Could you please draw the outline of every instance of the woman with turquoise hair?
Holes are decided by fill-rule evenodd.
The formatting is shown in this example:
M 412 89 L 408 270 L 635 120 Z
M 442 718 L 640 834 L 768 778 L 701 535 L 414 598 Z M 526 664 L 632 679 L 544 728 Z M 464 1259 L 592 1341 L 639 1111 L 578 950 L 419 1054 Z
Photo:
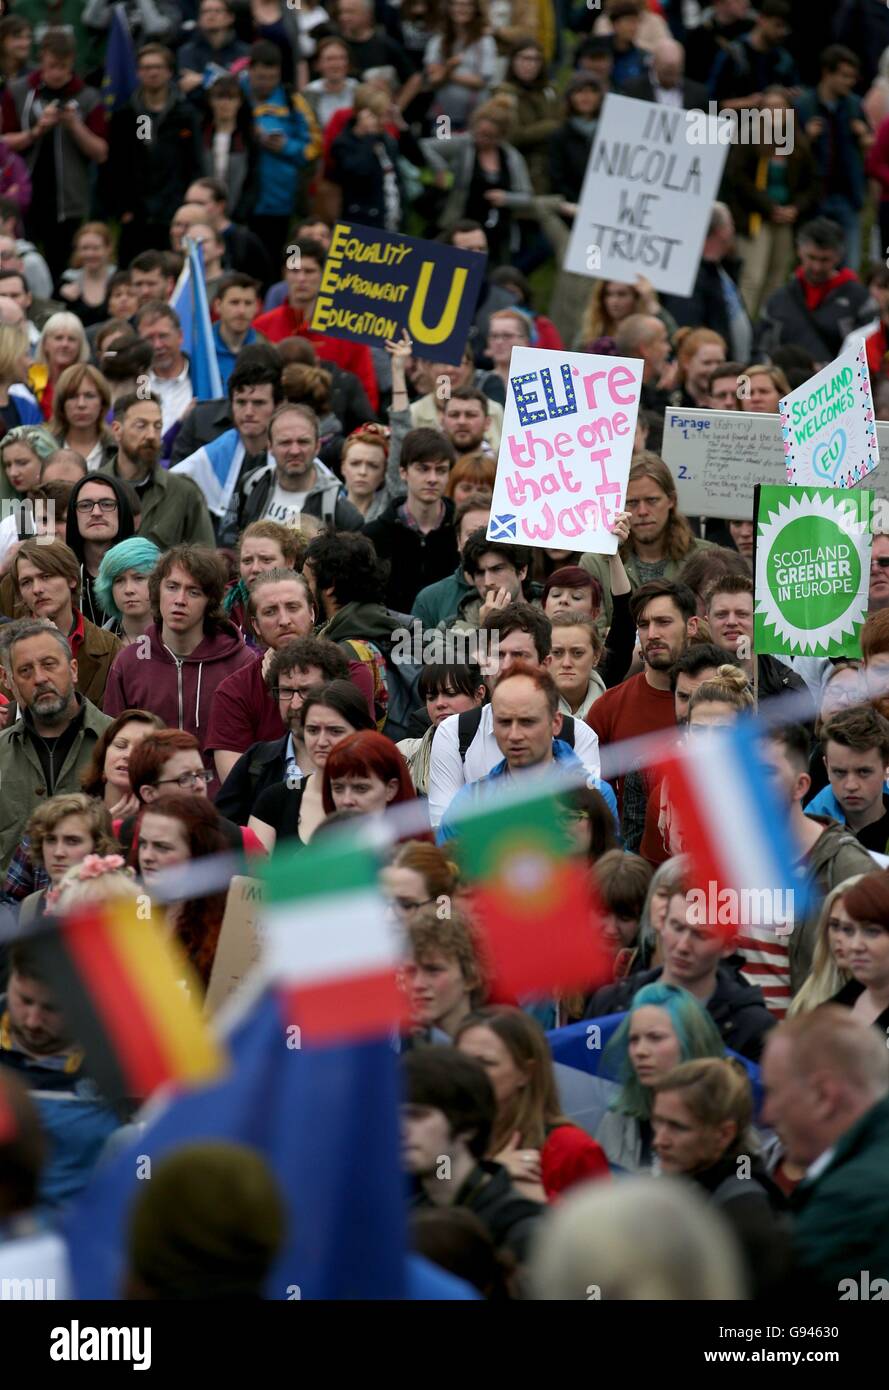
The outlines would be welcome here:
M 631 1172 L 649 1170 L 652 1162 L 652 1134 L 650 1120 L 653 1098 L 652 1085 L 680 1063 L 704 1057 L 725 1057 L 726 1050 L 713 1020 L 694 996 L 678 987 L 655 982 L 638 991 L 624 1020 L 605 1049 L 602 1073 L 620 1082 L 620 1090 L 599 1125 L 595 1136 L 605 1151 L 612 1167 Z
M 125 646 L 135 642 L 145 633 L 152 620 L 149 592 L 149 577 L 162 553 L 155 544 L 144 537 L 133 536 L 111 547 L 102 559 L 94 584 L 95 596 L 103 611 L 110 615 L 104 626 L 117 634 Z

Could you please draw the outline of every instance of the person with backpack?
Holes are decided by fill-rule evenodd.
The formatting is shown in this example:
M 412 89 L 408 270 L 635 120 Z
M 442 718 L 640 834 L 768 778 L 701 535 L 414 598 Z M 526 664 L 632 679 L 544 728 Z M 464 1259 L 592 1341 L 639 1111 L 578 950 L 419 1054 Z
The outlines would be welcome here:
M 293 527 L 304 514 L 343 531 L 360 531 L 365 521 L 360 512 L 340 494 L 340 481 L 317 457 L 320 437 L 319 421 L 311 407 L 298 403 L 286 402 L 276 409 L 269 422 L 269 459 L 265 466 L 252 474 L 245 480 L 238 524 L 240 529 L 259 519 L 270 519 Z
M 440 724 L 433 737 L 428 776 L 428 795 L 431 824 L 436 828 L 460 788 L 487 776 L 503 758 L 495 736 L 492 705 L 488 703 L 448 717 Z M 495 611 L 483 622 L 483 629 L 496 639 L 496 653 L 490 648 L 485 670 L 488 679 L 504 675 L 517 661 L 543 667 L 551 653 L 552 630 L 550 620 L 537 608 L 525 602 L 514 602 Z M 600 766 L 598 738 L 584 721 L 563 715 L 558 739 L 579 759 L 596 788 L 603 790 L 598 781 Z
M 411 718 L 423 704 L 418 689 L 421 664 L 393 658 L 393 648 L 405 635 L 410 636 L 411 618 L 388 609 L 382 600 L 384 591 L 383 569 L 368 537 L 351 533 L 333 534 L 328 532 L 314 537 L 307 549 L 302 571 L 314 592 L 318 614 L 322 621 L 316 635 L 338 643 L 351 661 L 361 660 L 372 674 L 377 728 L 396 741 L 417 732 Z

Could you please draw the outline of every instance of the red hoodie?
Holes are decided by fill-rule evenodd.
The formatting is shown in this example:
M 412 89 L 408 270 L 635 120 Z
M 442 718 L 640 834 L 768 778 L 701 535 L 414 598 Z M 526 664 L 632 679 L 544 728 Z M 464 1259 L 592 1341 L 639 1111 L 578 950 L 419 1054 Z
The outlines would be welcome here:
M 178 728 L 194 734 L 204 751 L 209 733 L 211 705 L 217 688 L 227 676 L 256 659 L 255 654 L 244 644 L 242 635 L 233 624 L 227 622 L 213 634 L 205 638 L 190 655 L 177 660 L 162 643 L 157 626 L 153 623 L 146 632 L 150 645 L 150 657 L 144 657 L 144 642 L 138 641 L 124 648 L 116 658 L 109 673 L 103 704 L 103 712 L 114 718 L 126 708 L 145 708 L 160 717 L 169 728 Z

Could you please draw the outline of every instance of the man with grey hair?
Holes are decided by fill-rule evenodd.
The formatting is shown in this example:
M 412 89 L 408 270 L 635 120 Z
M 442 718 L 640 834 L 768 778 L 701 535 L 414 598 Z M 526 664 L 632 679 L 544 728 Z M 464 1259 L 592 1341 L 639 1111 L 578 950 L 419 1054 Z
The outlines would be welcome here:
M 831 1299 L 885 1297 L 889 1290 L 889 1194 L 885 1185 L 889 1164 L 889 1055 L 883 1030 L 848 1008 L 827 1005 L 778 1024 L 768 1039 L 761 1068 L 766 1097 L 762 1120 L 776 1129 L 787 1161 L 806 1172 L 792 1197 L 796 1297 L 806 1293 Z M 874 1295 L 874 1282 L 883 1281 L 883 1293 Z
M 20 717 L 0 735 L 0 869 L 4 874 L 32 812 L 54 794 L 81 791 L 80 776 L 90 761 L 99 738 L 112 720 L 76 692 L 77 664 L 70 651 L 67 639 L 50 621 L 25 619 L 4 628 L 0 653 L 6 679 L 21 710 Z
M 623 95 L 677 109 L 708 109 L 708 90 L 704 84 L 685 78 L 685 51 L 681 44 L 672 38 L 664 38 L 653 47 L 651 65 L 647 73 L 627 83 L 621 90 Z
M 720 334 L 726 342 L 728 355 L 732 360 L 750 362 L 753 343 L 753 330 L 733 276 L 726 267 L 726 263 L 735 271 L 738 263 L 734 254 L 735 228 L 731 210 L 723 203 L 715 201 L 701 255 L 701 260 L 691 295 L 686 298 L 670 295 L 661 295 L 661 302 L 679 326 L 706 327 Z

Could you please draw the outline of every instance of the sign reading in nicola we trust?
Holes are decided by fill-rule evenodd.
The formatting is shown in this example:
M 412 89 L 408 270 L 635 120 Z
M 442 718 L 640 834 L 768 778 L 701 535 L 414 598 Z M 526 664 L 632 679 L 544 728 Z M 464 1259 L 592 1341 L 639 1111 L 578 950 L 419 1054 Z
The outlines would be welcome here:
M 643 364 L 637 360 L 520 347 L 512 350 L 510 375 L 488 536 L 489 540 L 612 554 L 618 546 L 611 530 L 615 514 L 623 508 L 635 434 Z
M 399 336 L 405 327 L 412 339 L 414 356 L 455 365 L 462 361 L 487 263 L 488 256 L 413 237 L 340 222 L 335 226 L 310 327 L 331 336 L 379 346 Z

